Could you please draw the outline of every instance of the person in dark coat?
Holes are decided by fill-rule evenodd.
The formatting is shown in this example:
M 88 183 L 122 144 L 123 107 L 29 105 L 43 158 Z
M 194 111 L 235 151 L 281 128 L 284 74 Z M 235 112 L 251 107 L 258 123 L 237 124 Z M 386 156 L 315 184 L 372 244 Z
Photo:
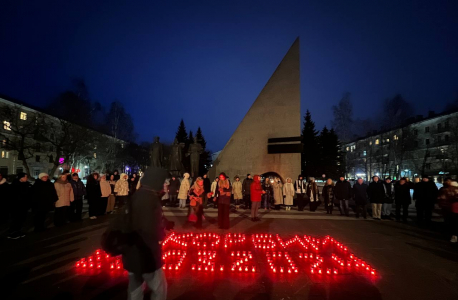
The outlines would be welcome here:
M 204 199 L 203 208 L 206 209 L 207 207 L 208 199 L 207 195 L 211 192 L 211 182 L 209 178 L 208 179 L 208 174 L 204 174 L 203 177 L 203 185 L 205 193 L 204 194 Z
M 305 201 L 306 193 L 306 183 L 303 179 L 303 175 L 299 175 L 297 180 L 295 181 L 294 186 L 296 193 L 298 209 L 298 211 L 303 211 L 306 204 L 306 199 Z
M 386 177 L 384 184 L 385 192 L 385 197 L 384 201 L 382 205 L 382 219 L 392 220 L 391 215 L 392 210 L 392 206 L 394 199 L 395 194 L 394 189 L 394 187 L 390 177 Z
M 245 204 L 245 209 L 250 209 L 251 211 L 251 185 L 253 181 L 251 174 L 247 174 L 247 177 L 243 180 L 242 185 L 242 191 Z
M 99 208 L 101 204 L 101 190 L 99 180 L 99 174 L 97 173 L 93 173 L 88 177 L 87 182 L 86 188 L 87 196 L 87 200 L 89 207 L 89 218 L 92 219 L 97 219 L 97 215 L 100 210 Z
M 266 177 L 264 181 L 262 186 L 265 193 L 263 195 L 264 200 L 263 201 L 264 205 L 264 209 L 270 211 L 271 207 L 271 199 L 273 196 L 273 187 L 270 178 Z
M 139 178 L 136 173 L 133 173 L 130 179 L 129 180 L 129 196 L 131 196 L 136 192 L 139 179 Z
M 225 173 L 221 173 L 219 176 L 219 179 L 216 192 L 217 194 L 216 196 L 218 200 L 218 225 L 220 229 L 229 229 L 230 225 L 230 220 L 229 216 L 230 212 L 230 204 L 232 192 L 232 188 L 227 177 Z
M 408 208 L 411 203 L 410 187 L 408 183 L 407 182 L 406 178 L 402 177 L 400 180 L 395 186 L 395 190 L 394 197 L 395 195 L 396 215 L 396 220 L 399 221 L 401 220 L 401 207 L 403 212 L 402 217 L 403 221 L 407 221 L 408 213 Z
M 178 192 L 180 188 L 180 181 L 174 176 L 171 177 L 170 183 L 168 187 L 169 198 L 170 202 L 170 206 L 174 207 L 176 204 L 177 200 Z
M 416 202 L 415 206 L 417 211 L 417 222 L 421 224 L 424 223 L 431 223 L 432 213 L 437 199 L 438 193 L 438 189 L 434 181 L 430 180 L 427 175 L 422 176 L 422 181 L 416 184 L 414 189 L 413 198 Z
M 362 178 L 358 178 L 357 182 L 354 184 L 353 189 L 353 197 L 355 201 L 356 209 L 356 218 L 359 218 L 360 213 L 362 213 L 363 218 L 366 219 L 367 217 L 367 211 L 368 197 L 367 192 L 368 188 L 367 184 L 365 184 Z
M 16 178 L 13 182 L 11 186 L 10 195 L 10 207 L 11 219 L 7 239 L 18 239 L 26 236 L 22 231 L 21 231 L 27 216 L 27 212 L 30 207 L 31 197 L 31 185 L 28 181 L 28 176 L 24 173 L 19 173 Z
M 72 176 L 72 180 L 69 181 L 72 186 L 73 191 L 74 195 L 74 201 L 70 203 L 69 216 L 69 220 L 72 221 L 79 221 L 82 219 L 83 199 L 86 195 L 86 189 L 83 182 L 79 179 L 78 173 L 73 173 Z
M 349 216 L 349 201 L 351 198 L 352 192 L 352 188 L 350 183 L 342 176 L 341 176 L 337 182 L 334 189 L 334 193 L 336 198 L 339 202 L 341 215 L 344 215 Z
M 372 205 L 372 217 L 376 220 L 381 220 L 381 211 L 382 205 L 386 197 L 384 185 L 380 180 L 378 176 L 373 176 L 373 180 L 369 185 L 367 192 L 369 197 L 369 199 Z
M 34 213 L 34 231 L 37 232 L 44 231 L 46 228 L 45 223 L 47 215 L 49 211 L 54 210 L 55 204 L 58 199 L 58 196 L 54 184 L 49 181 L 49 175 L 45 173 L 40 173 L 38 177 L 31 189 L 32 201 L 32 210 Z
M 328 178 L 325 185 L 323 188 L 322 193 L 324 199 L 324 203 L 326 210 L 327 214 L 332 214 L 335 196 L 334 193 L 334 184 L 331 178 Z
M 130 228 L 134 237 L 133 239 L 134 243 L 126 249 L 122 255 L 123 266 L 128 272 L 129 282 L 128 291 L 130 300 L 143 299 L 143 292 L 142 285 L 144 281 L 152 291 L 151 298 L 165 300 L 167 296 L 167 283 L 163 269 L 162 250 L 160 242 L 164 240 L 165 236 L 165 231 L 162 220 L 162 214 L 161 197 L 160 193 L 163 188 L 163 184 L 167 176 L 167 171 L 163 169 L 154 167 L 149 167 L 145 172 L 142 178 L 140 187 L 128 202 L 128 211 L 131 215 L 130 220 Z
M 114 180 L 117 181 L 120 179 L 120 175 L 118 171 L 119 170 L 114 170 L 113 176 L 114 174 Z
M 0 203 L 4 209 L 0 210 L 0 224 L 6 224 L 8 221 L 8 217 L 9 209 L 5 208 L 8 207 L 7 203 L 9 202 L 10 198 L 10 185 L 4 177 L 0 172 Z

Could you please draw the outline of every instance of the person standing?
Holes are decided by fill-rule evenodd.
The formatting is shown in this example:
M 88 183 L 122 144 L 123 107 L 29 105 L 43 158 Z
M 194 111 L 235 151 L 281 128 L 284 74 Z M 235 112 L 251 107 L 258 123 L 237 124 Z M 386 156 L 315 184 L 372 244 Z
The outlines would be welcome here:
M 8 207 L 7 203 L 10 201 L 10 185 L 4 177 L 0 172 L 0 203 L 5 208 L 1 210 L 0 211 L 0 224 L 5 224 L 9 221 L 8 220 L 9 209 L 4 209 Z
M 251 201 L 251 220 L 254 221 L 258 221 L 260 220 L 258 216 L 258 211 L 261 205 L 262 195 L 266 193 L 265 192 L 262 187 L 261 182 L 261 177 L 258 175 L 254 175 L 253 181 L 250 188 L 251 189 L 250 193 Z
M 385 180 L 384 184 L 385 192 L 385 198 L 382 207 L 382 219 L 392 220 L 391 216 L 392 206 L 394 199 L 395 194 L 394 191 L 394 187 L 389 176 Z
M 163 184 L 163 193 L 164 193 L 161 199 L 161 203 L 164 208 L 165 206 L 165 204 L 169 202 L 170 202 L 170 194 L 168 193 L 169 189 L 170 181 L 169 179 L 166 179 Z
M 74 194 L 72 186 L 68 181 L 69 171 L 64 171 L 55 182 L 54 185 L 58 198 L 57 202 L 55 204 L 54 221 L 54 225 L 57 227 L 64 226 L 67 222 L 67 218 L 68 214 L 67 210 L 69 209 L 70 205 L 74 200 Z
M 139 176 L 138 178 L 137 173 L 133 173 L 129 181 L 129 196 L 131 196 L 136 192 L 139 181 Z
M 306 184 L 303 179 L 303 175 L 299 175 L 297 180 L 295 182 L 295 188 L 297 197 L 298 211 L 303 211 L 305 206 L 305 199 L 304 199 L 306 192 Z
M 351 197 L 352 189 L 351 185 L 342 175 L 337 182 L 334 189 L 334 193 L 336 198 L 339 202 L 340 206 L 340 211 L 341 215 L 344 215 L 349 216 L 349 201 Z
M 242 183 L 239 176 L 234 177 L 234 181 L 232 187 L 232 191 L 235 203 L 235 207 L 237 211 L 240 207 L 241 202 L 243 199 L 243 188 Z
M 110 175 L 108 183 L 109 183 L 111 191 L 109 197 L 108 195 L 108 200 L 106 212 L 108 214 L 110 214 L 114 212 L 115 202 L 116 196 L 115 198 L 115 193 L 114 191 L 116 182 L 114 179 L 114 174 Z
M 122 177 L 120 176 L 118 170 L 114 170 L 113 176 L 114 174 L 114 180 L 117 181 Z
M 218 208 L 218 200 L 216 196 L 217 192 L 218 183 L 219 179 L 217 176 L 213 182 L 212 181 L 211 188 L 211 193 L 213 196 L 213 200 L 214 208 Z
M 97 219 L 97 216 L 100 210 L 101 204 L 101 189 L 99 181 L 99 174 L 97 173 L 92 173 L 88 178 L 86 187 L 87 193 L 87 200 L 89 207 L 89 218 L 92 219 Z
M 203 177 L 203 183 L 205 195 L 204 199 L 203 208 L 203 209 L 207 209 L 208 205 L 208 194 L 211 193 L 211 182 L 209 178 L 208 179 L 208 174 L 204 174 Z
M 73 191 L 74 195 L 74 201 L 70 203 L 69 212 L 69 217 L 70 221 L 79 221 L 82 219 L 83 199 L 86 195 L 86 189 L 83 182 L 79 179 L 78 173 L 73 173 L 72 176 L 72 180 L 69 181 L 72 186 Z
M 294 198 L 295 192 L 294 186 L 292 182 L 292 179 L 288 177 L 287 179 L 286 177 L 286 182 L 283 188 L 284 205 L 286 206 L 286 210 L 291 210 L 291 208 L 293 205 Z
M 274 203 L 274 209 L 276 210 L 280 210 L 281 205 L 283 205 L 283 185 L 280 179 L 279 178 L 275 178 L 273 183 L 272 184 L 273 193 Z
M 430 180 L 428 176 L 424 175 L 422 177 L 422 181 L 416 184 L 414 189 L 413 198 L 416 203 L 417 217 L 417 222 L 421 224 L 427 224 L 431 222 L 432 214 L 436 201 L 438 193 L 438 189 L 434 181 Z
M 163 269 L 162 250 L 161 242 L 165 239 L 165 232 L 163 224 L 162 211 L 159 192 L 167 175 L 167 171 L 159 168 L 149 167 L 145 172 L 142 178 L 141 185 L 137 192 L 133 195 L 132 200 L 127 202 L 128 212 L 130 215 L 130 230 L 136 238 L 129 245 L 122 254 L 122 260 L 124 268 L 128 271 L 129 284 L 128 285 L 128 291 L 129 299 L 134 300 L 140 300 L 144 298 L 142 284 L 145 283 L 151 290 L 151 299 L 164 300 L 167 298 L 167 283 Z M 114 226 L 124 227 L 124 222 L 117 222 Z
M 116 199 L 117 205 L 114 205 L 121 209 L 126 203 L 127 203 L 129 195 L 129 190 L 128 175 L 124 173 L 120 174 L 120 179 L 116 181 L 115 187 L 114 191 L 116 194 Z M 115 179 L 116 180 L 116 176 Z
M 101 192 L 100 205 L 98 209 L 98 213 L 97 216 L 100 216 L 105 214 L 107 210 L 108 200 L 108 199 L 111 194 L 111 187 L 109 183 L 106 179 L 106 175 L 102 175 L 100 179 L 100 188 Z
M 367 192 L 370 201 L 372 205 L 372 215 L 373 219 L 377 220 L 381 220 L 381 211 L 383 202 L 386 196 L 385 194 L 385 190 L 384 185 L 380 180 L 378 176 L 376 175 L 377 176 L 373 176 L 373 180 L 369 185 Z
M 168 188 L 169 198 L 169 203 L 171 207 L 175 207 L 177 200 L 178 190 L 179 192 L 180 186 L 180 181 L 174 176 L 172 176 L 171 181 L 170 179 Z
M 31 189 L 32 201 L 32 210 L 34 213 L 34 232 L 40 232 L 46 229 L 45 223 L 48 212 L 52 210 L 55 206 L 55 203 L 58 199 L 57 193 L 53 184 L 49 180 L 49 175 L 45 173 L 40 173 L 38 177 Z
M 243 198 L 244 198 L 245 209 L 251 209 L 251 196 L 250 198 L 251 190 L 251 185 L 253 181 L 251 174 L 247 174 L 247 177 L 243 180 L 242 187 Z
M 188 193 L 190 188 L 190 180 L 189 182 L 190 174 L 188 173 L 184 173 L 183 180 L 181 181 L 180 190 L 179 188 L 178 198 L 180 202 L 179 207 L 179 208 L 184 209 L 186 208 L 186 202 L 188 197 Z
M 17 177 L 11 185 L 10 196 L 10 209 L 11 217 L 9 229 L 7 239 L 17 239 L 25 237 L 25 234 L 21 231 L 27 216 L 27 212 L 30 206 L 31 190 L 31 186 L 28 180 L 27 174 L 23 173 L 18 173 Z
M 266 211 L 270 211 L 271 205 L 271 198 L 273 194 L 273 189 L 271 180 L 267 177 L 268 178 L 265 178 L 263 185 L 263 189 L 265 193 L 263 193 L 264 201 L 263 200 L 265 212 Z
M 368 188 L 367 184 L 365 184 L 362 178 L 358 178 L 357 182 L 354 184 L 353 189 L 353 197 L 355 201 L 356 209 L 356 218 L 359 218 L 361 212 L 364 219 L 368 218 L 367 217 L 367 211 L 368 197 L 367 192 Z
M 327 214 L 332 214 L 334 202 L 334 197 L 335 199 L 334 192 L 334 184 L 331 178 L 328 178 L 325 185 L 323 188 L 322 193 Z
M 402 219 L 405 223 L 407 221 L 408 213 L 408 209 L 411 202 L 410 187 L 405 177 L 404 177 L 400 179 L 400 181 L 395 186 L 395 193 L 394 193 L 396 209 L 396 220 L 399 221 L 401 220 L 401 207 L 403 212 L 402 215 Z
M 438 203 L 442 210 L 444 217 L 444 221 L 446 228 L 447 234 L 451 234 L 451 238 L 450 242 L 454 243 L 458 243 L 458 183 L 450 179 L 444 182 L 444 186 L 440 189 L 438 199 Z
M 229 229 L 230 225 L 230 220 L 229 216 L 230 212 L 230 205 L 232 190 L 232 188 L 227 177 L 225 173 L 220 173 L 219 178 L 217 190 L 217 195 L 216 193 L 218 204 L 218 225 L 220 229 Z
M 314 177 L 310 177 L 308 183 L 307 182 L 306 194 L 309 200 L 310 210 L 311 212 L 315 212 L 318 206 L 319 202 L 319 193 L 317 185 Z
M 191 188 L 189 193 L 190 199 L 190 213 L 189 220 L 193 222 L 196 221 L 195 225 L 198 229 L 202 228 L 203 206 L 204 197 L 206 198 L 203 179 L 200 177 L 198 177 Z

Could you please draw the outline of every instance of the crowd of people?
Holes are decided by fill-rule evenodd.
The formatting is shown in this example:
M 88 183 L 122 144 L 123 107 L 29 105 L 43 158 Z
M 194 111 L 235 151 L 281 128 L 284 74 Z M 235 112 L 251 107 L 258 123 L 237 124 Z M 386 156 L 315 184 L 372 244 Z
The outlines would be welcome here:
M 139 183 L 139 178 L 136 173 L 129 176 L 123 173 L 119 174 L 117 170 L 112 173 L 102 174 L 94 173 L 89 175 L 85 185 L 77 173 L 71 174 L 67 171 L 63 171 L 52 183 L 49 175 L 45 173 L 40 173 L 37 179 L 32 184 L 26 173 L 19 173 L 10 185 L 0 173 L 0 198 L 5 199 L 9 219 L 8 239 L 18 239 L 24 237 L 23 227 L 30 209 L 33 214 L 33 226 L 35 232 L 45 231 L 47 227 L 46 221 L 50 212 L 54 210 L 53 219 L 54 226 L 59 227 L 63 226 L 69 222 L 76 222 L 82 220 L 83 210 L 83 201 L 87 201 L 89 208 L 89 219 L 95 219 L 99 216 L 114 213 L 115 208 L 123 206 L 127 199 L 135 193 Z
M 313 177 L 306 179 L 301 175 L 294 181 L 289 177 L 284 181 L 278 177 L 255 175 L 248 174 L 243 181 L 236 175 L 232 182 L 224 172 L 211 182 L 207 175 L 193 179 L 186 172 L 181 179 L 174 175 L 167 179 L 167 170 L 152 167 L 147 169 L 140 183 L 138 174 L 127 175 L 116 172 L 105 174 L 92 173 L 88 177 L 85 185 L 78 174 L 65 171 L 51 183 L 49 174 L 41 173 L 32 185 L 26 173 L 19 173 L 11 185 L 0 174 L 0 197 L 8 199 L 10 218 L 8 238 L 17 239 L 25 236 L 22 230 L 28 211 L 32 209 L 34 220 L 33 224 L 35 232 L 46 230 L 46 220 L 50 211 L 54 211 L 54 226 L 59 227 L 82 219 L 83 202 L 87 201 L 89 208 L 89 219 L 96 219 L 101 215 L 119 212 L 119 216 L 127 215 L 129 227 L 128 232 L 135 235 L 135 243 L 127 247 L 121 252 L 124 266 L 129 274 L 129 294 L 132 299 L 141 299 L 143 293 L 142 282 L 146 283 L 158 298 L 165 299 L 167 292 L 167 286 L 162 266 L 160 241 L 165 237 L 164 217 L 162 213 L 162 206 L 166 203 L 172 206 L 178 205 L 180 209 L 188 209 L 188 220 L 200 229 L 205 219 L 204 211 L 210 206 L 218 209 L 218 228 L 227 230 L 230 226 L 230 210 L 250 209 L 252 222 L 260 221 L 259 209 L 267 211 L 284 209 L 288 211 L 296 208 L 301 213 L 307 206 L 311 212 L 315 212 L 322 203 L 327 214 L 332 215 L 336 206 L 340 215 L 349 217 L 353 207 L 356 218 L 367 218 L 369 210 L 374 220 L 390 220 L 407 221 L 409 207 L 414 199 L 417 213 L 417 221 L 421 224 L 427 224 L 431 222 L 433 212 L 436 204 L 441 208 L 447 228 L 451 234 L 451 242 L 458 243 L 458 182 L 447 178 L 439 191 L 433 180 L 425 176 L 417 183 L 411 183 L 407 177 L 394 182 L 388 177 L 382 180 L 379 176 L 374 176 L 369 184 L 359 177 L 353 185 L 342 176 L 335 182 L 328 178 L 321 190 Z M 125 217 L 122 221 L 110 229 L 115 230 L 116 226 L 126 226 Z M 121 207 L 126 209 L 115 210 Z M 395 208 L 393 215 L 393 203 Z
M 238 175 L 231 181 L 226 174 L 222 173 L 211 182 L 207 175 L 197 178 L 194 183 L 187 172 L 181 180 L 174 177 L 164 183 L 164 190 L 168 193 L 161 199 L 172 206 L 176 206 L 176 199 L 180 199 L 179 208 L 185 209 L 189 201 L 189 221 L 194 222 L 197 227 L 201 227 L 205 209 L 211 205 L 218 210 L 218 224 L 221 229 L 229 228 L 229 214 L 232 209 L 237 211 L 242 208 L 251 210 L 251 220 L 255 222 L 260 220 L 258 212 L 261 208 L 267 211 L 284 209 L 288 211 L 296 208 L 302 212 L 307 206 L 311 212 L 315 212 L 322 203 L 327 214 L 332 215 L 336 206 L 341 216 L 349 217 L 352 208 L 356 218 L 361 218 L 367 219 L 369 211 L 374 220 L 388 220 L 407 221 L 409 207 L 414 199 L 417 216 L 417 223 L 424 225 L 429 225 L 436 203 L 441 207 L 448 230 L 452 233 L 452 242 L 456 242 L 458 227 L 458 203 L 458 195 L 457 182 L 451 179 L 445 180 L 442 188 L 439 191 L 436 185 L 428 176 L 423 176 L 419 183 L 414 183 L 405 178 L 395 181 L 388 177 L 382 180 L 379 176 L 374 176 L 368 184 L 360 177 L 353 185 L 342 176 L 335 183 L 331 178 L 327 179 L 321 190 L 312 176 L 307 179 L 300 175 L 294 182 L 290 177 L 283 182 L 279 177 L 264 177 L 248 174 L 242 182 Z

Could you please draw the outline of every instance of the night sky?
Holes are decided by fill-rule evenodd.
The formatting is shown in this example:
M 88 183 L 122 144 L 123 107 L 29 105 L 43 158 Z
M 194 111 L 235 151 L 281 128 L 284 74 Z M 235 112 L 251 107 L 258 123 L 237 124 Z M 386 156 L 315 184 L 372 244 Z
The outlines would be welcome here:
M 301 88 L 302 110 L 310 109 L 318 128 L 329 124 L 332 117 L 331 106 L 339 101 L 345 91 L 351 92 L 356 117 L 368 117 L 381 107 L 380 101 L 399 93 L 415 105 L 415 113 L 424 114 L 430 109 L 438 111 L 458 96 L 458 1 L 409 1 L 303 1 L 172 1 L 32 1 L 2 0 L 0 6 L 0 93 L 38 106 L 44 105 L 61 92 L 71 87 L 73 77 L 83 78 L 88 86 L 91 98 L 107 106 L 118 98 L 133 117 L 139 140 L 151 140 L 157 134 L 165 141 L 172 141 L 180 119 L 184 119 L 188 130 L 196 130 L 200 125 L 211 150 L 216 151 L 223 147 L 297 36 L 301 37 Z

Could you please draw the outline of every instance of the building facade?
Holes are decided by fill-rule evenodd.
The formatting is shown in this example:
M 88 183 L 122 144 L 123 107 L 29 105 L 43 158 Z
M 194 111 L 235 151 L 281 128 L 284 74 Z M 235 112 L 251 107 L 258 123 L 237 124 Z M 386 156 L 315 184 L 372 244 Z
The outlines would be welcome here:
M 0 138 L 0 172 L 3 176 L 12 175 L 22 172 L 29 172 L 32 177 L 37 178 L 40 173 L 45 172 L 52 176 L 57 175 L 64 170 L 80 173 L 80 177 L 84 177 L 95 171 L 104 172 L 111 159 L 112 149 L 116 147 L 124 148 L 125 142 L 100 132 L 73 124 L 36 109 L 10 99 L 0 98 L 0 115 L 1 119 Z M 83 145 L 70 147 L 72 143 L 70 133 L 80 133 L 81 138 L 87 137 L 87 143 L 82 139 L 78 142 Z M 66 150 L 59 151 L 59 147 Z
M 458 174 L 458 112 L 436 115 L 432 111 L 426 119 L 421 116 L 407 120 L 406 125 L 399 128 L 382 132 L 374 132 L 363 138 L 343 144 L 347 174 L 348 179 L 361 177 L 366 180 L 370 179 L 373 175 L 377 175 L 383 178 L 389 176 L 395 179 L 402 177 L 407 177 L 413 180 L 424 175 L 430 176 L 437 182 L 441 182 L 448 177 L 456 178 Z

